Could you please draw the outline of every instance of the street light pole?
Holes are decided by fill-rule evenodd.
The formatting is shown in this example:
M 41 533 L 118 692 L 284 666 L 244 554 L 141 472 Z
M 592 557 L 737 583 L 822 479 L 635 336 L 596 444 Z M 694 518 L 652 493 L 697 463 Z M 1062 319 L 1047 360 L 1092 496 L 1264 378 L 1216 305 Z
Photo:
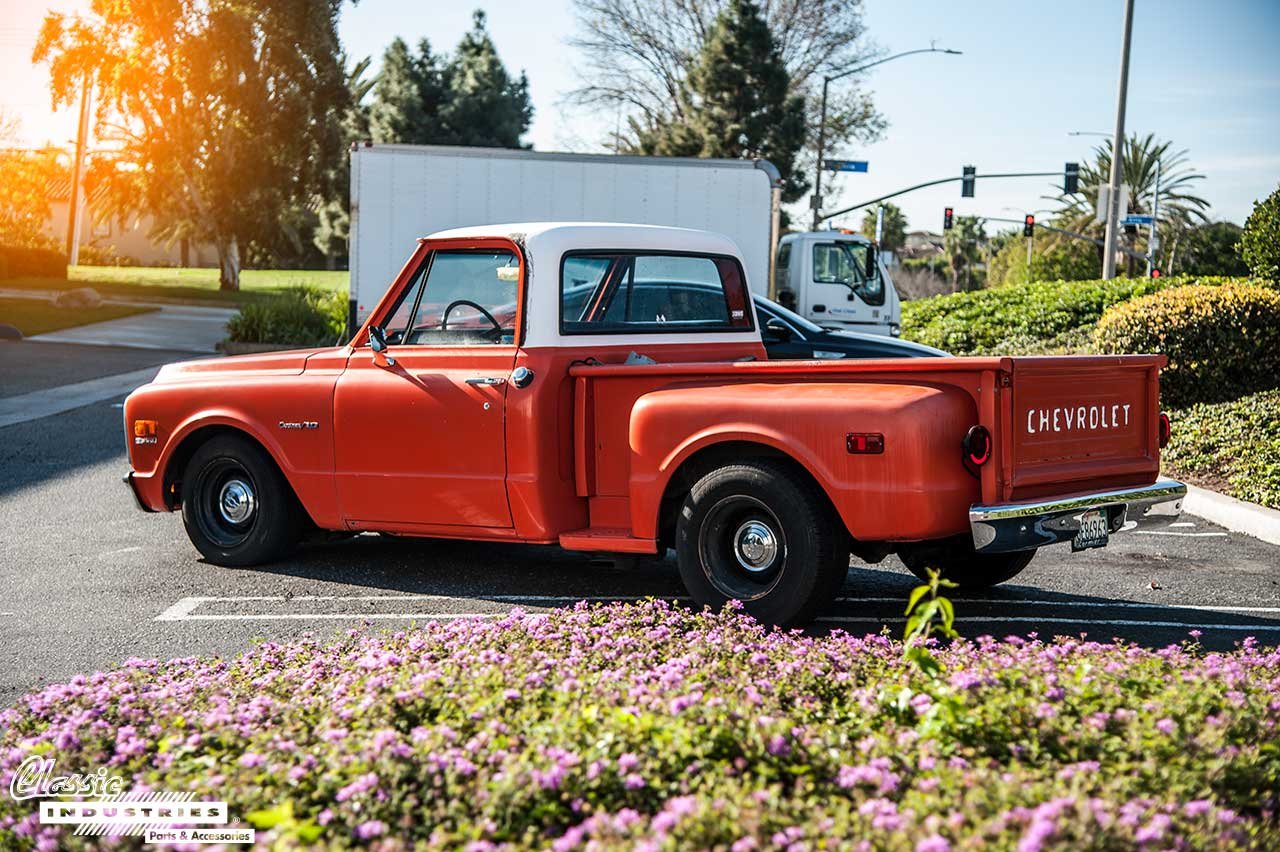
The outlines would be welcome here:
M 1104 242 L 1103 279 L 1108 280 L 1115 277 L 1115 253 L 1119 224 L 1119 207 L 1125 125 L 1125 121 L 1132 27 L 1135 0 L 1126 0 L 1115 126 L 1113 137 L 1111 168 L 1109 185 L 1108 212 Z
M 1159 198 L 1161 169 L 1161 162 L 1157 159 L 1156 166 L 1154 192 L 1152 207 L 1152 220 L 1150 228 L 1148 243 L 1147 276 L 1150 276 L 1155 265 L 1157 253 L 1159 247 L 1158 234 Z
M 851 75 L 906 56 L 924 53 L 940 53 L 954 55 L 961 55 L 962 51 L 932 47 L 925 49 L 918 49 L 903 52 L 831 75 L 824 75 L 823 82 L 817 145 L 817 161 L 815 169 L 814 190 L 811 201 L 813 216 L 812 230 L 818 230 L 821 223 L 821 177 L 823 169 L 825 153 L 825 134 L 829 89 L 830 83 Z

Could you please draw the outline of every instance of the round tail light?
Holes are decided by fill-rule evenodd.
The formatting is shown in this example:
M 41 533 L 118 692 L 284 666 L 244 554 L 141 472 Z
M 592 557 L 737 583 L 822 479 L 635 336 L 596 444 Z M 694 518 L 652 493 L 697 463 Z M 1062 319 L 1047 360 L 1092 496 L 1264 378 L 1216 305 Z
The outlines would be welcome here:
M 991 458 L 993 446 L 990 433 L 984 426 L 975 425 L 967 432 L 962 445 L 964 462 L 971 472 L 976 474 L 978 469 L 987 463 Z
M 1161 412 L 1159 416 L 1158 429 L 1159 447 L 1163 449 L 1167 446 L 1171 438 L 1171 422 L 1167 413 Z

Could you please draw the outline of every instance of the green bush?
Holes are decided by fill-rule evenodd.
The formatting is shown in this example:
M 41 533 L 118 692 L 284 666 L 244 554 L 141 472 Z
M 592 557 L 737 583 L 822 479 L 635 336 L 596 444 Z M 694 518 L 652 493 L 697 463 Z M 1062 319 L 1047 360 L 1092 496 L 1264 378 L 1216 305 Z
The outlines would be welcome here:
M 347 316 L 347 303 L 345 293 L 306 286 L 286 288 L 278 297 L 269 300 L 242 305 L 238 313 L 227 324 L 230 341 L 246 343 L 285 344 L 303 346 L 324 346 L 337 344 L 344 332 Z
M 330 645 L 308 638 L 266 643 L 236 659 L 129 660 L 122 668 L 47 687 L 0 712 L 0 788 L 8 791 L 14 776 L 32 755 L 55 758 L 58 773 L 106 771 L 138 789 L 192 793 L 197 800 L 227 801 L 231 826 L 255 826 L 261 848 L 498 849 L 733 849 L 873 849 L 933 852 L 949 849 L 1274 849 L 1280 847 L 1279 651 L 1246 639 L 1234 652 L 1206 653 L 1191 643 L 1157 650 L 1077 639 L 962 639 L 932 650 L 937 673 L 905 659 L 902 645 L 886 637 L 770 631 L 736 611 L 696 614 L 660 602 L 451 621 L 380 636 L 354 630 Z M 0 848 L 97 848 L 103 840 L 39 822 L 36 801 L 0 797 Z
M 1108 308 L 1091 336 L 1096 350 L 1105 353 L 1162 353 L 1170 360 L 1161 375 L 1162 399 L 1175 406 L 1232 399 L 1251 392 L 1280 385 L 1280 293 L 1261 286 L 1239 283 L 1212 288 L 1196 286 L 1175 287 Z
M 1280 187 L 1268 197 L 1255 203 L 1253 210 L 1246 221 L 1239 245 L 1241 255 L 1255 277 L 1280 285 Z
M 1219 404 L 1200 404 L 1170 411 L 1173 426 L 1171 444 L 1163 451 L 1162 462 L 1171 472 L 1240 499 L 1280 509 L 1280 390 L 1269 390 Z
M 24 277 L 37 277 L 63 279 L 67 279 L 67 263 L 65 255 L 60 251 L 46 248 L 11 246 L 0 246 L 0 279 Z

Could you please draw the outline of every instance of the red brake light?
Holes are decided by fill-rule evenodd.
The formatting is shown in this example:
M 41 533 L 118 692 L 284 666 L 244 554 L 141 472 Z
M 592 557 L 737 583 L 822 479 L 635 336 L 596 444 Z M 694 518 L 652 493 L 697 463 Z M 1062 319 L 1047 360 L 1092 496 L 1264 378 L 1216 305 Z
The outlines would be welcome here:
M 992 438 L 988 430 L 980 425 L 974 425 L 967 433 L 962 443 L 964 458 L 967 467 L 976 474 L 977 470 L 990 460 L 993 448 Z
M 882 454 L 884 450 L 884 437 L 882 433 L 851 433 L 846 436 L 846 446 L 849 453 L 854 454 Z
M 1162 411 L 1159 416 L 1159 428 L 1158 432 L 1159 440 L 1159 447 L 1163 449 L 1167 446 L 1171 438 L 1171 422 L 1169 416 Z

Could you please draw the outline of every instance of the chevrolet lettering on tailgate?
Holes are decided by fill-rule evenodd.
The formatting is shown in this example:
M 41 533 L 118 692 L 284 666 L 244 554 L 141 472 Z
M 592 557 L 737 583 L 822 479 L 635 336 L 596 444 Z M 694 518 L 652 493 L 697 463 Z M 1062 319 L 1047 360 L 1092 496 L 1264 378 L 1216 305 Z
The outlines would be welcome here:
M 126 480 L 140 508 L 180 512 L 193 545 L 215 565 L 246 566 L 279 560 L 313 529 L 523 543 L 624 556 L 674 554 L 683 580 L 695 602 L 719 606 L 734 598 L 765 623 L 801 624 L 836 595 L 847 576 L 850 554 L 873 563 L 894 552 L 921 577 L 934 568 L 966 588 L 989 586 L 1015 577 L 1042 546 L 1101 547 L 1122 530 L 1177 518 L 1186 487 L 1159 477 L 1160 450 L 1168 440 L 1168 420 L 1159 412 L 1160 355 L 767 361 L 740 246 L 718 233 L 639 225 L 527 223 L 443 231 L 423 238 L 348 346 L 170 364 L 125 402 L 131 471 Z M 873 246 L 864 274 L 879 275 Z

